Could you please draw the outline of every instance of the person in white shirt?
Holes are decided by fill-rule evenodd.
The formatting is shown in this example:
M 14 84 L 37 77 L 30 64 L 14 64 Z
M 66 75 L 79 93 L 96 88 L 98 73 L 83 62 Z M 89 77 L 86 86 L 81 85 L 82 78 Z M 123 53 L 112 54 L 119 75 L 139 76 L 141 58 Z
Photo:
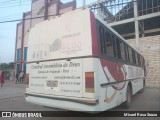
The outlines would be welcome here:
M 23 83 L 24 72 L 22 70 L 19 75 L 20 81 L 20 83 Z

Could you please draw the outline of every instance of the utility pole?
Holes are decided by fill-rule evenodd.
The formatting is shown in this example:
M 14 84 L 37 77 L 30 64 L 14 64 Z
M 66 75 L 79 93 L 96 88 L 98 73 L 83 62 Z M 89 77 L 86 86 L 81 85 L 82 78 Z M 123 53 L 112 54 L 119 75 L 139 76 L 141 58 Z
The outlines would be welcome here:
M 140 49 L 139 48 L 139 31 L 138 20 L 136 18 L 135 23 L 135 32 L 136 44 L 136 48 Z M 137 0 L 133 0 L 134 10 L 134 17 L 137 18 L 138 16 L 138 11 L 137 4 Z
M 84 0 L 82 0 L 83 4 L 83 9 L 85 6 L 86 1 Z
M 100 16 L 100 7 L 99 0 L 97 0 L 97 15 Z

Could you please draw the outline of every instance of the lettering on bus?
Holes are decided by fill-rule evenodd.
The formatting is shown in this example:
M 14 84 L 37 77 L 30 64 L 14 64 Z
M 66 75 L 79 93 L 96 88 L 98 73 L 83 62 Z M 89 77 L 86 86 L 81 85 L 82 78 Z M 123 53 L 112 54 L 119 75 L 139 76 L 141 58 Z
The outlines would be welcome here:
M 43 68 L 43 64 L 41 65 L 33 65 L 32 64 L 31 69 L 42 69 Z
M 48 76 L 52 76 L 53 74 L 53 78 L 57 80 L 61 80 L 74 79 L 78 80 L 82 78 L 81 77 L 78 73 L 79 73 L 79 68 L 80 70 L 81 64 L 78 62 L 68 61 L 65 61 L 61 62 L 57 62 L 47 63 L 43 63 L 35 64 L 31 65 L 31 70 L 32 68 L 35 72 L 34 73 L 43 75 Z M 32 76 L 32 78 L 37 79 L 35 78 L 39 79 L 40 78 L 36 76 Z
M 65 75 L 67 76 L 63 75 L 60 75 L 62 76 L 56 76 L 53 78 L 58 80 L 58 79 L 62 80 L 67 79 L 80 79 L 82 77 L 73 75 L 69 76 Z
M 34 76 L 30 78 L 34 79 L 47 79 L 49 77 L 45 76 Z
M 62 37 L 62 44 L 61 51 L 64 52 L 78 51 L 81 50 L 81 33 L 79 32 L 80 33 L 76 33 L 64 35 Z
M 36 84 L 31 83 L 30 85 L 32 86 L 39 87 L 44 87 L 44 84 L 40 84 L 34 83 Z
M 81 82 L 66 82 L 62 81 L 64 82 L 60 82 L 60 85 L 77 85 L 75 86 L 81 85 Z
M 31 66 L 31 69 L 41 69 L 46 68 L 44 69 L 51 68 L 59 68 L 72 67 L 80 67 L 80 63 L 68 62 L 70 63 L 64 62 L 66 63 L 61 64 L 63 63 L 58 63 L 48 64 L 34 65 Z
M 78 90 L 73 90 L 61 89 L 61 92 L 66 93 L 80 93 L 82 91 Z

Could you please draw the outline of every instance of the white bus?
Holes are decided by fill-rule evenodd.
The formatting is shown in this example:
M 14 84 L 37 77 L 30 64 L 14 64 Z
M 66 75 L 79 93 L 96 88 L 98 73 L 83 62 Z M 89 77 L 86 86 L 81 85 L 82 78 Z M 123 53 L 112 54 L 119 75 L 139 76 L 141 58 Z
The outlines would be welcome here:
M 29 81 L 28 86 L 26 89 L 26 101 L 44 106 L 46 106 L 76 111 L 104 111 L 110 109 L 123 103 L 124 106 L 128 108 L 130 106 L 132 95 L 133 95 L 144 88 L 145 80 L 145 74 L 144 59 L 142 55 L 128 44 L 126 42 L 122 37 L 91 11 L 87 9 L 82 10 L 76 10 L 53 18 L 42 22 L 33 27 L 30 32 L 28 45 L 27 78 Z

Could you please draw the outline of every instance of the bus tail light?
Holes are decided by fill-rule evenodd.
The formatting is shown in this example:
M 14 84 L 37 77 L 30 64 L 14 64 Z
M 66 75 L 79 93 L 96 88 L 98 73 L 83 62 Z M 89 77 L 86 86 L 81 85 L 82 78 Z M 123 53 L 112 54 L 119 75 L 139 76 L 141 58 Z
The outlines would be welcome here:
M 29 74 L 27 72 L 26 77 L 26 88 L 29 88 Z
M 94 86 L 94 72 L 85 72 L 85 92 L 92 93 L 96 92 L 95 91 Z

